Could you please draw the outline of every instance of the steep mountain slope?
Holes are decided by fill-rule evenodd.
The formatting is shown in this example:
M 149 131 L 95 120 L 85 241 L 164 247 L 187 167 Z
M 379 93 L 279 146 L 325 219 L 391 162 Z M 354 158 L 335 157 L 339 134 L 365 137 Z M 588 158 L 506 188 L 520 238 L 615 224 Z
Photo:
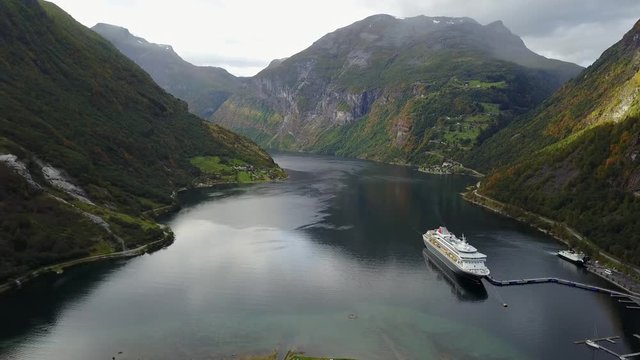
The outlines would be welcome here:
M 253 143 L 220 127 L 207 124 L 187 111 L 187 106 L 159 88 L 147 74 L 100 36 L 79 24 L 53 4 L 37 1 L 3 0 L 0 4 L 0 163 L 0 280 L 33 268 L 67 259 L 128 249 L 170 236 L 170 231 L 159 226 L 146 215 L 155 209 L 173 204 L 172 192 L 197 182 L 276 177 L 282 173 L 270 157 Z
M 92 29 L 107 39 L 125 55 L 131 59 L 148 72 L 152 77 L 163 89 L 177 97 L 186 101 L 189 105 L 190 110 L 195 114 L 204 117 L 208 117 L 234 92 L 238 89 L 242 81 L 221 68 L 196 66 L 185 61 L 174 52 L 171 46 L 150 43 L 144 39 L 133 35 L 126 28 L 101 23 L 96 25 Z
M 638 86 L 638 61 L 633 29 L 621 41 L 604 52 L 595 63 L 563 87 L 541 106 L 512 124 L 488 140 L 476 151 L 469 156 L 469 162 L 474 166 L 485 170 L 497 165 L 509 163 L 525 154 L 539 150 L 546 146 L 593 126 L 609 122 L 619 122 L 635 109 Z
M 485 143 L 474 157 L 476 163 L 488 167 L 502 163 L 507 165 L 495 171 L 482 182 L 481 192 L 498 199 L 559 220 L 575 228 L 604 250 L 635 264 L 640 264 L 640 157 L 640 21 L 621 40 L 606 51 L 594 64 L 565 86 L 530 115 L 512 124 Z
M 565 81 L 579 72 L 581 68 L 576 65 L 544 58 L 532 52 L 500 22 L 482 26 L 470 18 L 420 17 L 399 19 L 386 15 L 375 15 L 326 35 L 304 51 L 282 61 L 275 62 L 250 80 L 248 84 L 225 102 L 213 116 L 211 120 L 248 136 L 264 146 L 344 155 L 394 162 L 426 163 L 441 160 L 442 156 L 458 158 L 474 147 L 478 139 L 510 122 L 514 116 L 523 113 L 537 105 Z

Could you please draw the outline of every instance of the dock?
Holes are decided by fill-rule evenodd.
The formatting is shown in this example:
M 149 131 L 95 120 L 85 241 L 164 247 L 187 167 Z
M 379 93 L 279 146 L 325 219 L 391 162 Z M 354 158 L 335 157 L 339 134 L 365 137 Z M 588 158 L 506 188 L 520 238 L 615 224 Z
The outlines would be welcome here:
M 607 294 L 613 297 L 629 299 L 635 303 L 640 305 L 640 296 L 635 295 L 615 290 L 595 286 L 563 279 L 552 277 L 550 277 L 509 280 L 497 280 L 490 276 L 486 276 L 485 279 L 494 286 L 512 286 L 550 283 L 562 285 L 581 289 L 594 292 Z M 630 309 L 640 309 L 640 307 L 634 306 L 626 306 Z

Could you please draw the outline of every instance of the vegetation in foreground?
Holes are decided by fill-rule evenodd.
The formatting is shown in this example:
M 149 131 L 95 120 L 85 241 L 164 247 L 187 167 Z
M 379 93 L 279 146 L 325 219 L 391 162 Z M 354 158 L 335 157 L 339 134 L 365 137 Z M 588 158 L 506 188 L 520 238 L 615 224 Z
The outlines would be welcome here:
M 332 358 L 324 357 L 315 357 L 307 356 L 302 352 L 288 351 L 283 360 L 354 360 L 352 359 L 342 358 L 330 357 Z M 274 351 L 274 352 L 268 355 L 261 355 L 251 356 L 240 358 L 243 360 L 277 360 L 278 353 Z

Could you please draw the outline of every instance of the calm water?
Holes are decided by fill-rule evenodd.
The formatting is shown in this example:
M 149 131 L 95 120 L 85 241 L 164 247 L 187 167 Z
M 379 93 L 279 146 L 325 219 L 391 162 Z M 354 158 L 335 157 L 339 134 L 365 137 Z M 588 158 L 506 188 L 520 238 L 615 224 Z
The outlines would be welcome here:
M 488 265 L 497 279 L 554 276 L 607 286 L 603 281 L 552 255 L 562 246 L 530 228 L 465 203 L 458 193 L 475 180 L 456 176 L 430 176 L 402 167 L 326 157 L 278 154 L 275 159 L 291 175 L 287 182 L 202 190 L 181 194 L 185 209 L 166 220 L 176 233 L 176 243 L 164 250 L 127 261 L 88 265 L 34 282 L 23 291 L 0 299 L 0 359 L 144 359 L 215 359 L 294 348 L 318 355 L 344 356 L 365 359 L 607 359 L 571 342 L 593 336 L 624 335 L 621 342 L 610 347 L 621 352 L 640 351 L 640 342 L 630 335 L 639 331 L 639 314 L 607 296 L 551 284 L 504 288 L 469 289 L 461 286 L 423 257 L 420 232 L 444 223 L 457 234 L 463 234 L 488 257 Z

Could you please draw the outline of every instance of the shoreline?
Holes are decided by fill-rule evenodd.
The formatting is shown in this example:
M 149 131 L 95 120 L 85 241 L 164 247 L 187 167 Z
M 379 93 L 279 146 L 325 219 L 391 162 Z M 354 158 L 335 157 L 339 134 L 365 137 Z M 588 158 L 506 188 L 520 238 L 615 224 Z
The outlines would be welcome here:
M 163 238 L 132 249 L 121 251 L 69 260 L 62 262 L 44 266 L 27 271 L 21 275 L 9 278 L 0 283 L 0 296 L 12 291 L 17 291 L 21 289 L 23 285 L 45 274 L 50 273 L 60 274 L 66 269 L 78 265 L 106 260 L 128 258 L 139 256 L 148 252 L 152 252 L 168 246 L 172 244 L 174 240 L 174 234 L 170 229 L 169 232 L 164 232 Z M 158 218 L 180 210 L 180 205 L 175 199 L 178 192 L 200 188 L 212 188 L 219 185 L 236 184 L 238 185 L 250 183 L 248 182 L 226 182 L 222 181 L 217 183 L 207 184 L 199 183 L 187 188 L 179 189 L 173 192 L 172 197 L 174 201 L 173 203 L 145 211 L 143 215 L 157 219 Z M 280 181 L 284 179 L 271 179 L 263 181 L 252 181 L 251 184 Z
M 435 165 L 430 166 L 416 165 L 419 172 L 436 175 L 464 175 L 471 176 L 477 178 L 481 178 L 485 176 L 485 175 L 473 169 L 466 167 L 460 163 L 450 160 L 448 161 L 453 164 L 451 166 Z
M 63 262 L 40 267 L 34 270 L 31 270 L 20 276 L 9 279 L 0 284 L 0 295 L 8 293 L 12 291 L 17 291 L 21 289 L 23 285 L 45 274 L 52 273 L 61 274 L 64 270 L 78 265 L 96 262 L 106 260 L 137 257 L 146 253 L 156 251 L 166 247 L 173 243 L 174 237 L 173 232 L 165 232 L 163 238 L 132 249 L 107 254 L 90 256 L 82 258 L 70 260 Z
M 552 237 L 561 243 L 569 247 L 571 246 L 571 241 L 577 241 L 598 251 L 599 255 L 603 257 L 607 260 L 619 266 L 629 267 L 631 265 L 626 264 L 609 254 L 590 242 L 582 235 L 574 229 L 564 224 L 543 216 L 509 204 L 498 201 L 482 194 L 478 193 L 478 185 L 474 185 L 467 191 L 461 194 L 464 200 L 500 215 L 514 219 Z M 640 289 L 640 284 L 637 280 L 632 278 L 615 280 L 622 275 L 617 271 L 614 271 L 615 276 L 606 276 L 601 274 L 599 270 L 602 266 L 586 266 L 585 269 L 591 273 L 605 280 L 614 286 L 634 295 L 640 295 L 635 290 Z M 633 267 L 631 268 L 636 272 L 639 270 Z M 625 280 L 623 284 L 621 280 Z

